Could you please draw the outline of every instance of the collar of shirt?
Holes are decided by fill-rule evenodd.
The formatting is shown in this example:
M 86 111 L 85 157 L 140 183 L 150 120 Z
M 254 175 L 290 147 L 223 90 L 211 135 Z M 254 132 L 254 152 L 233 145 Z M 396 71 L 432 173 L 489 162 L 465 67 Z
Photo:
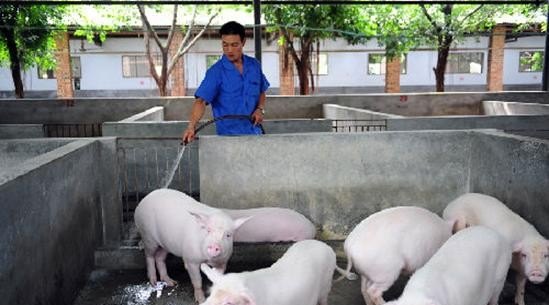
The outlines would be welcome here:
M 221 60 L 222 64 L 225 69 L 233 70 L 237 70 L 235 66 L 228 58 L 225 54 L 223 54 Z M 242 56 L 243 74 L 245 70 L 245 68 L 246 66 L 249 60 L 248 61 L 247 56 L 243 54 Z

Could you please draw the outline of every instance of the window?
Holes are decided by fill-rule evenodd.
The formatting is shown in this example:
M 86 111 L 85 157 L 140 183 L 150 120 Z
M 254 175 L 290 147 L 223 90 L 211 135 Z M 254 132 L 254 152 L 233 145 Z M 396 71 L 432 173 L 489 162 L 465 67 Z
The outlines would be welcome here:
M 310 60 L 311 64 L 311 69 L 313 73 L 313 75 L 328 75 L 328 57 L 326 53 L 322 53 L 318 54 L 318 57 L 316 52 L 312 52 Z M 297 70 L 295 66 L 294 67 L 294 74 L 297 75 Z M 317 70 L 318 67 L 318 72 Z
M 208 69 L 220 59 L 222 57 L 219 55 L 206 55 L 206 69 Z
M 462 53 L 450 53 L 448 57 L 446 69 L 446 73 L 457 73 L 474 74 L 478 74 L 482 73 L 483 69 L 483 64 L 484 52 L 464 52 Z
M 328 57 L 326 53 L 319 53 L 317 56 L 317 52 L 313 52 L 311 58 L 311 68 L 313 72 L 313 75 L 328 75 Z
M 143 55 L 130 55 L 126 56 L 122 56 L 123 70 L 123 76 L 128 78 L 145 77 L 150 77 L 149 62 L 147 56 Z M 156 71 L 160 74 L 161 71 L 162 61 L 160 54 L 153 54 L 154 62 Z
M 386 74 L 386 58 L 385 54 L 379 53 L 369 53 L 368 56 L 368 75 L 382 75 Z M 407 74 L 406 68 L 407 64 L 407 56 L 402 54 L 401 59 L 401 74 Z
M 540 72 L 543 70 L 544 56 L 544 51 L 524 51 L 519 53 L 519 72 Z
M 81 68 L 80 57 L 71 57 L 71 62 L 72 72 L 73 78 L 81 78 Z M 56 77 L 55 73 L 55 69 L 43 69 L 39 67 L 38 68 L 37 70 L 38 74 L 38 78 L 41 79 L 55 79 Z

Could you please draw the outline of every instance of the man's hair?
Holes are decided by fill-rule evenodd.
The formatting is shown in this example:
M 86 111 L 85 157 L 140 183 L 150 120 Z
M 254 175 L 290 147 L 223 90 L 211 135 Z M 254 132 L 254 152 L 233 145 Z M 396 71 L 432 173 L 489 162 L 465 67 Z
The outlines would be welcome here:
M 239 35 L 241 39 L 241 41 L 244 41 L 245 37 L 245 30 L 244 26 L 239 23 L 235 21 L 230 21 L 221 26 L 219 33 L 221 36 L 224 35 Z

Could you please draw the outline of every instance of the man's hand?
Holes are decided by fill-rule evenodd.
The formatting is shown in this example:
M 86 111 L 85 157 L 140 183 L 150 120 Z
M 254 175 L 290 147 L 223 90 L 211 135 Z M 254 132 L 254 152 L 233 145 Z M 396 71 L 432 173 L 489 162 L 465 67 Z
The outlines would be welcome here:
M 256 125 L 261 124 L 263 121 L 263 117 L 264 117 L 263 113 L 261 109 L 257 108 L 252 114 L 252 120 L 255 126 Z
M 195 139 L 195 133 L 194 128 L 190 127 L 188 127 L 184 132 L 182 136 L 182 141 L 185 145 L 191 142 Z

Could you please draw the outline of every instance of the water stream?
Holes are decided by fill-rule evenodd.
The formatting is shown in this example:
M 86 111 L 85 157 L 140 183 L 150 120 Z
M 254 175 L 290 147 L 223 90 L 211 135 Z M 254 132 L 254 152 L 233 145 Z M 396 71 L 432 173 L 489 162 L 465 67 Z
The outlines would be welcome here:
M 171 183 L 176 172 L 178 168 L 184 152 L 187 146 L 188 145 L 182 145 L 177 156 L 171 169 L 168 176 L 166 178 L 161 184 L 162 189 L 163 188 L 168 188 Z

